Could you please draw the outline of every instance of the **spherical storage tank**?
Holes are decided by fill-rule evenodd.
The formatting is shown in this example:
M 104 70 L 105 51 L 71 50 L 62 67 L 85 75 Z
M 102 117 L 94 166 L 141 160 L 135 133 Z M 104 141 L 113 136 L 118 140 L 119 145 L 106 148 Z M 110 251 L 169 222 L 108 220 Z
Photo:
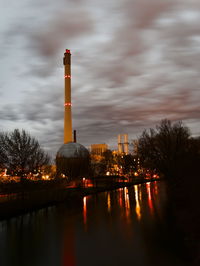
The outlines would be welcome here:
M 82 177 L 88 174 L 89 170 L 90 160 L 90 156 L 88 150 L 82 145 L 78 143 L 72 142 L 68 142 L 70 143 L 63 144 L 60 148 L 57 153 L 56 159 L 57 173 L 59 175 L 63 174 L 68 177 L 71 178 L 75 178 Z

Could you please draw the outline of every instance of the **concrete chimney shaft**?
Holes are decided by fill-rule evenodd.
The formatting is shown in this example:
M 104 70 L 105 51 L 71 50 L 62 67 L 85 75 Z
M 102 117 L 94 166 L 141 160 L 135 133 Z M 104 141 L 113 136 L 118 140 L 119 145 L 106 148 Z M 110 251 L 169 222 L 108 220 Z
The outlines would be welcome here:
M 118 137 L 118 150 L 119 154 L 123 153 L 128 154 L 129 152 L 129 147 L 128 138 L 128 134 L 119 134 Z
M 121 136 L 119 133 L 118 138 L 118 152 L 121 154 L 123 151 L 123 149 Z
M 128 134 L 124 134 L 124 153 L 127 154 L 129 153 L 129 147 L 128 144 L 129 146 L 128 139 Z
M 65 93 L 64 100 L 65 98 L 64 105 L 64 143 L 72 142 L 73 141 L 72 132 L 72 125 L 71 108 L 72 104 L 71 103 L 71 55 L 70 50 L 66 49 L 63 60 L 64 68 L 64 85 Z

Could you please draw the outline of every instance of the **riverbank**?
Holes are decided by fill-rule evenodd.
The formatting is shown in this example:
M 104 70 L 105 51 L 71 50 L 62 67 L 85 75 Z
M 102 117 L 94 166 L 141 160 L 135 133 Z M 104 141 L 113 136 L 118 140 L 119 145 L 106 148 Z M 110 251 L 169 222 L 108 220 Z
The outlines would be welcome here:
M 33 190 L 33 184 L 24 184 L 24 188 L 22 185 L 13 186 L 12 192 L 8 193 L 8 189 L 4 190 L 4 193 L 0 193 L 0 220 L 6 219 L 29 212 L 33 211 L 53 205 L 66 201 L 67 202 L 73 201 L 77 199 L 83 198 L 85 196 L 105 191 L 119 189 L 117 188 L 125 187 L 148 182 L 155 181 L 155 179 L 147 180 L 137 178 L 129 181 L 121 179 L 119 182 L 115 179 L 105 180 L 105 178 L 93 180 L 93 185 L 88 187 L 85 183 L 81 186 L 75 187 L 69 187 L 66 182 L 50 182 L 44 185 L 44 183 L 38 184 L 34 184 L 35 188 Z

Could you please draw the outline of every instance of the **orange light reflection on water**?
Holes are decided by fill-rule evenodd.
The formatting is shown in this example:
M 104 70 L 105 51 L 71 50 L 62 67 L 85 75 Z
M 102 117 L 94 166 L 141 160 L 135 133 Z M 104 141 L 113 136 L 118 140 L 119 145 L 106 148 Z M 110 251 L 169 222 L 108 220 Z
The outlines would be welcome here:
M 87 223 L 87 197 L 85 197 L 87 196 L 83 197 L 83 218 L 84 224 L 86 227 Z
M 136 185 L 134 186 L 135 196 L 136 205 L 135 209 L 138 220 L 142 219 L 141 218 L 141 209 L 139 199 L 139 194 L 140 196 L 138 189 L 138 185 Z
M 148 198 L 148 205 L 150 209 L 151 213 L 153 213 L 153 206 L 151 192 L 151 186 L 150 188 L 151 184 L 149 181 L 148 183 L 146 183 L 147 192 Z
M 158 192 L 158 188 L 157 181 L 155 181 L 154 184 L 154 192 L 157 196 Z
M 110 193 L 108 193 L 107 198 L 107 202 L 108 210 L 110 213 L 111 209 L 111 202 Z
M 123 188 L 120 188 L 119 191 L 119 206 L 122 207 L 123 205 Z
M 128 223 L 130 220 L 130 205 L 129 192 L 127 187 L 124 188 L 124 192 L 125 206 L 125 212 Z

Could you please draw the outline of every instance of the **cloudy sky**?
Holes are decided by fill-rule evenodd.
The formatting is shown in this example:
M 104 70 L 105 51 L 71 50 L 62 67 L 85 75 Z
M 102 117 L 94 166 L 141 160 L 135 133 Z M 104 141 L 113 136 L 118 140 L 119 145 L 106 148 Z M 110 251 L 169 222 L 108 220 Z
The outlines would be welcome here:
M 62 60 L 65 49 L 70 49 L 72 54 L 72 80 L 73 128 L 77 130 L 78 141 L 88 147 L 94 143 L 108 143 L 112 149 L 116 146 L 118 133 L 129 133 L 129 140 L 137 138 L 145 128 L 154 127 L 162 118 L 167 118 L 173 121 L 181 120 L 191 129 L 191 133 L 195 136 L 200 135 L 200 7 L 200 0 L 56 0 L 8 0 L 0 0 L 1 19 L 0 26 L 0 98 L 0 130 L 9 131 L 15 128 L 24 128 L 39 140 L 43 148 L 50 153 L 54 154 L 63 141 L 63 103 L 64 85 Z

